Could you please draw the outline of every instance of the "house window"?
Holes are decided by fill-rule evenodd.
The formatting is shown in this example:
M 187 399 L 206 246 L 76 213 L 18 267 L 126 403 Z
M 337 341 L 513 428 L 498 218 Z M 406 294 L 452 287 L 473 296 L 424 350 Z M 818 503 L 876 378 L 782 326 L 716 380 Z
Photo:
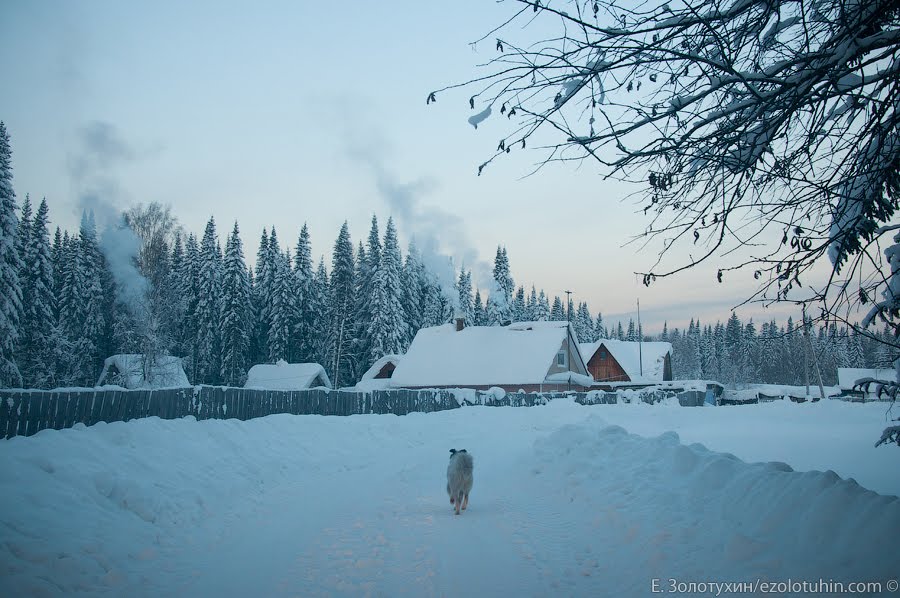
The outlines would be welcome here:
M 604 349 L 600 349 L 599 353 L 599 357 L 602 359 L 606 359 L 607 357 L 607 351 Z
M 564 351 L 560 351 L 557 355 L 557 365 L 562 366 L 566 366 L 566 354 Z

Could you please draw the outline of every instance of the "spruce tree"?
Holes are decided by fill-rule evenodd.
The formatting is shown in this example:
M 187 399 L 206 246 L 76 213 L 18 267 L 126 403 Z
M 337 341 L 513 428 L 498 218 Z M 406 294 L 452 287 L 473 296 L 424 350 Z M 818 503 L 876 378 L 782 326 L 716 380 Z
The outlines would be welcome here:
M 254 324 L 254 333 L 251 344 L 251 363 L 261 363 L 268 360 L 268 343 L 269 321 L 268 307 L 270 303 L 271 291 L 270 245 L 267 229 L 263 228 L 257 253 L 256 266 L 251 295 L 252 299 L 252 316 Z
M 111 278 L 106 270 L 104 259 L 98 245 L 96 225 L 93 212 L 89 211 L 83 219 L 79 233 L 78 246 L 80 273 L 82 280 L 79 286 L 81 293 L 78 299 L 78 331 L 75 336 L 78 343 L 76 350 L 80 360 L 77 373 L 77 381 L 83 385 L 92 385 L 98 375 L 103 361 L 107 355 L 105 337 L 111 314 Z
M 29 267 L 29 261 L 28 252 L 31 246 L 30 237 L 32 232 L 33 216 L 33 212 L 30 197 L 27 193 L 21 209 L 21 214 L 18 222 L 16 240 L 16 252 L 20 259 L 20 267 L 18 273 L 23 294 L 23 304 L 28 301 L 25 295 L 26 289 L 22 281 L 26 278 Z M 20 312 L 20 319 L 22 315 Z
M 592 342 L 593 338 L 593 320 L 587 302 L 580 302 L 575 315 L 575 326 L 576 334 L 580 342 Z
M 63 355 L 58 367 L 59 382 L 68 385 L 87 385 L 93 383 L 103 357 L 101 353 L 107 326 L 106 317 L 112 316 L 104 295 L 103 281 L 105 265 L 96 243 L 96 229 L 92 213 L 83 212 L 78 236 L 70 239 L 64 246 L 62 287 L 58 298 L 60 331 L 69 349 Z
M 181 270 L 178 274 L 178 287 L 185 302 L 181 325 L 182 351 L 181 355 L 185 357 L 186 372 L 189 379 L 192 383 L 199 383 L 197 368 L 199 357 L 199 338 L 198 315 L 200 280 L 200 249 L 196 236 L 190 232 L 185 243 L 184 258 Z
M 312 322 L 311 339 L 314 361 L 328 368 L 328 349 L 329 327 L 328 300 L 330 285 L 328 274 L 323 255 L 319 262 L 310 293 L 310 312 L 316 315 Z
M 60 342 L 56 328 L 53 266 L 49 240 L 48 221 L 49 209 L 45 198 L 40 205 L 31 227 L 28 244 L 25 250 L 29 267 L 24 278 L 23 296 L 27 298 L 24 304 L 19 362 L 26 386 L 33 388 L 50 388 L 56 383 L 55 367 L 58 357 L 57 352 Z
M 433 272 L 423 269 L 423 278 L 421 282 L 423 326 L 435 326 L 447 323 L 452 316 L 450 312 L 450 302 L 444 295 L 441 286 Z
M 224 384 L 232 386 L 243 386 L 249 365 L 250 340 L 252 333 L 251 290 L 247 267 L 244 258 L 238 223 L 235 221 L 234 227 L 226 242 L 222 275 L 222 317 L 221 334 L 223 351 L 222 358 L 221 379 Z
M 328 372 L 336 389 L 343 383 L 348 383 L 352 381 L 355 364 L 355 357 L 352 353 L 354 327 L 355 285 L 355 277 L 356 271 L 352 245 L 346 220 L 342 226 L 334 247 L 332 258 L 332 268 L 328 301 L 329 321 L 330 319 L 328 346 Z
M 67 241 L 67 232 L 65 236 L 58 225 L 55 230 L 53 243 L 51 253 L 52 263 L 52 267 L 54 274 L 54 280 L 53 293 L 55 300 L 55 309 L 54 316 L 58 320 L 59 312 L 59 304 L 58 299 L 60 295 L 62 286 L 63 258 Z
M 527 321 L 526 313 L 526 302 L 524 288 L 520 285 L 517 290 L 512 303 L 511 316 L 511 321 Z
M 404 339 L 408 337 L 408 333 L 402 301 L 402 265 L 399 247 L 393 220 L 388 218 L 381 258 L 373 277 L 373 294 L 371 332 L 370 337 L 371 341 L 368 365 L 387 354 L 397 354 L 402 351 Z
M 403 301 L 409 333 L 404 348 L 408 347 L 418 330 L 422 328 L 424 324 L 422 285 L 424 274 L 424 269 L 415 243 L 411 241 L 408 247 L 403 273 L 404 281 Z
M 498 246 L 493 269 L 493 286 L 487 300 L 486 308 L 488 323 L 492 325 L 500 325 L 510 322 L 513 316 L 513 308 L 512 303 L 514 288 L 514 283 L 510 273 L 508 258 L 505 248 Z
M 480 290 L 476 289 L 473 307 L 473 324 L 476 326 L 482 326 L 487 325 L 487 316 L 481 299 Z
M 635 325 L 634 320 L 630 317 L 627 331 L 625 336 L 625 340 L 631 342 L 635 342 L 639 340 L 637 331 Z
M 207 224 L 200 244 L 198 302 L 196 315 L 198 340 L 197 373 L 200 384 L 219 384 L 222 368 L 221 321 L 222 316 L 221 307 L 222 303 L 221 290 L 221 266 L 218 249 L 218 242 L 214 218 L 211 217 Z
M 16 210 L 15 195 L 12 184 L 12 153 L 9 136 L 5 124 L 0 120 L 0 387 L 13 387 L 21 385 L 21 376 L 15 361 L 14 354 L 19 335 L 20 316 L 22 308 L 21 288 L 18 274 L 21 269 L 21 261 L 16 249 L 18 220 Z
M 593 341 L 595 342 L 601 339 L 605 339 L 608 336 L 605 328 L 602 313 L 598 313 L 594 324 Z
M 291 268 L 289 255 L 281 253 L 276 246 L 270 256 L 271 261 L 272 283 L 269 310 L 269 326 L 267 344 L 269 353 L 268 360 L 273 363 L 282 359 L 287 360 L 290 352 L 289 344 L 294 326 L 294 314 L 296 313 L 294 299 L 293 273 Z M 270 244 L 276 238 L 274 234 L 270 237 Z
M 537 319 L 536 315 L 538 308 L 537 304 L 538 302 L 535 285 L 532 285 L 531 291 L 526 303 L 525 318 L 528 321 L 536 321 Z
M 373 213 L 367 244 L 364 248 L 361 242 L 357 251 L 356 300 L 355 314 L 356 326 L 357 350 L 359 354 L 367 357 L 372 353 L 373 333 L 371 325 L 375 318 L 375 295 L 376 291 L 374 280 L 382 258 L 382 248 L 377 218 Z
M 301 229 L 294 255 L 295 307 L 294 339 L 292 343 L 294 351 L 293 362 L 317 362 L 314 339 L 314 324 L 318 314 L 312 311 L 312 287 L 314 279 L 310 238 L 307 225 L 305 222 Z
M 551 310 L 548 299 L 543 290 L 541 290 L 535 307 L 534 321 L 546 321 L 550 319 Z
M 457 315 L 464 318 L 466 325 L 470 326 L 474 325 L 474 309 L 472 291 L 471 271 L 467 271 L 461 268 L 457 283 L 458 297 L 458 309 L 459 313 Z
M 169 312 L 165 315 L 169 320 L 172 344 L 172 355 L 183 356 L 187 355 L 185 331 L 181 326 L 187 309 L 189 298 L 182 294 L 182 276 L 185 266 L 185 257 L 183 237 L 180 231 L 174 236 L 169 264 L 170 264 L 167 285 L 169 289 L 168 293 L 171 303 L 165 307 Z
M 566 315 L 563 303 L 559 296 L 555 296 L 554 300 L 549 316 L 550 321 L 566 321 Z

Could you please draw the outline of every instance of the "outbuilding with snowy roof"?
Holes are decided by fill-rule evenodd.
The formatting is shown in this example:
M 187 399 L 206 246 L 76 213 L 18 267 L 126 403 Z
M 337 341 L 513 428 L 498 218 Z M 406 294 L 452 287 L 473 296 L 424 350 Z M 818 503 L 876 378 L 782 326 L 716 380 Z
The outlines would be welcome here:
M 391 354 L 382 357 L 374 362 L 370 368 L 363 374 L 359 381 L 354 387 L 358 390 L 376 390 L 385 389 L 389 387 L 392 376 L 403 355 Z
M 288 363 L 282 359 L 275 364 L 258 364 L 251 367 L 244 388 L 249 388 L 273 390 L 302 390 L 319 387 L 332 388 L 330 380 L 322 366 L 316 363 Z
M 109 357 L 104 361 L 104 365 L 97 383 L 97 387 L 105 384 L 121 386 L 128 389 L 182 388 L 191 386 L 184 371 L 182 358 L 168 355 L 157 356 L 152 358 L 141 354 L 118 354 Z
M 463 388 L 487 389 L 497 386 L 511 392 L 522 390 L 527 392 L 578 389 L 590 386 L 592 382 L 579 350 L 572 327 L 566 322 L 520 322 L 502 326 L 463 326 L 461 322 L 421 329 L 394 371 L 389 386 L 395 388 Z
M 671 358 L 672 344 L 667 342 L 634 342 L 611 339 L 602 339 L 596 342 L 580 344 L 580 350 L 586 361 L 588 370 L 593 379 L 599 382 L 619 382 L 652 383 L 672 380 Z

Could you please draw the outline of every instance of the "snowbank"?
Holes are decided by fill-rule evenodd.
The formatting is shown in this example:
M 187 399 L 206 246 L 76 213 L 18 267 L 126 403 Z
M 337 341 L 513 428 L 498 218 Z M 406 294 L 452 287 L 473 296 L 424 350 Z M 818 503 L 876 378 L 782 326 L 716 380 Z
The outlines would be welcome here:
M 896 577 L 896 555 L 890 548 L 900 527 L 900 498 L 880 496 L 830 472 L 795 472 L 787 463 L 746 463 L 732 455 L 713 452 L 698 444 L 686 446 L 673 431 L 651 439 L 636 436 L 597 417 L 580 424 L 564 426 L 537 442 L 532 468 L 533 483 L 523 489 L 529 493 L 551 488 L 546 504 L 567 505 L 555 515 L 554 525 L 568 531 L 550 538 L 548 551 L 559 550 L 575 555 L 575 575 L 598 575 L 604 579 L 603 595 L 650 595 L 650 578 L 688 580 L 833 580 L 837 581 L 886 580 Z

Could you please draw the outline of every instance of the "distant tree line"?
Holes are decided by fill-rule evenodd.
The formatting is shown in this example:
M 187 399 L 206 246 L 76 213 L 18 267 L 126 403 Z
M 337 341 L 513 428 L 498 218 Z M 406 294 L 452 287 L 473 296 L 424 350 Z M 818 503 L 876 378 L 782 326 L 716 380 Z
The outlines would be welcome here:
M 121 220 L 99 233 L 92 212 L 84 212 L 78 231 L 49 230 L 49 205 L 43 199 L 35 211 L 28 195 L 19 208 L 12 185 L 11 148 L 5 126 L 0 122 L 0 386 L 39 388 L 94 385 L 105 358 L 116 353 L 141 353 L 149 361 L 166 354 L 183 356 L 191 383 L 242 385 L 252 364 L 278 361 L 322 363 L 336 386 L 352 385 L 374 361 L 386 354 L 404 353 L 419 329 L 464 317 L 469 325 L 501 325 L 512 321 L 569 320 L 582 343 L 610 337 L 636 341 L 643 332 L 633 324 L 607 329 L 600 313 L 595 318 L 586 302 L 575 303 L 513 283 L 506 247 L 498 247 L 485 298 L 468 269 L 451 270 L 453 280 L 441 280 L 433 256 L 423 256 L 412 241 L 403 255 L 391 218 L 382 232 L 374 215 L 366 241 L 354 247 L 346 221 L 334 242 L 329 270 L 322 256 L 314 266 L 308 226 L 302 225 L 292 249 L 282 244 L 274 227 L 262 231 L 254 268 L 248 267 L 237 221 L 225 237 L 224 249 L 213 217 L 200 235 L 183 231 L 169 208 L 158 204 L 138 205 L 121 214 Z M 713 378 L 730 382 L 755 381 L 797 383 L 801 374 L 798 330 L 790 319 L 785 328 L 766 322 L 758 335 L 752 322 L 743 326 L 734 315 L 728 324 L 702 327 L 694 323 L 684 332 L 664 330 L 660 338 L 674 343 L 673 370 L 678 378 Z M 892 355 L 871 339 L 832 329 L 819 331 L 813 338 L 827 383 L 831 383 L 835 366 L 888 364 Z
M 686 330 L 665 330 L 656 338 L 673 343 L 672 368 L 676 379 L 711 379 L 734 385 L 752 382 L 789 385 L 818 384 L 816 366 L 821 373 L 823 385 L 837 385 L 837 369 L 846 367 L 859 368 L 869 367 L 892 368 L 893 361 L 898 357 L 896 349 L 890 343 L 894 333 L 887 328 L 876 334 L 862 334 L 855 330 L 849 332 L 847 327 L 832 325 L 814 327 L 812 320 L 807 320 L 805 337 L 803 323 L 789 318 L 785 326 L 773 320 L 762 324 L 758 329 L 752 320 L 744 324 L 734 312 L 725 324 L 705 325 L 692 319 Z
M 156 204 L 134 206 L 105 231 L 98 231 L 93 212 L 85 211 L 77 232 L 56 229 L 51 239 L 48 203 L 43 199 L 35 213 L 28 195 L 19 208 L 12 185 L 12 153 L 5 125 L 0 126 L 0 386 L 42 388 L 93 385 L 107 356 L 118 353 L 140 353 L 150 360 L 165 353 L 184 357 L 188 376 L 193 383 L 239 385 L 253 364 L 282 360 L 323 363 L 336 386 L 353 384 L 372 363 L 383 355 L 404 352 L 420 328 L 449 322 L 458 314 L 470 324 L 495 325 L 519 319 L 566 319 L 568 314 L 558 296 L 551 305 L 545 293 L 514 288 L 505 248 L 498 247 L 490 293 L 483 299 L 470 270 L 460 269 L 443 281 L 412 242 L 403 256 L 391 218 L 382 232 L 374 215 L 366 242 L 354 248 L 347 223 L 340 228 L 327 269 L 324 257 L 313 263 L 309 229 L 304 223 L 291 250 L 282 244 L 274 227 L 262 232 L 254 268 L 248 267 L 237 222 L 222 242 L 212 217 L 201 235 L 183 231 L 168 207 Z

